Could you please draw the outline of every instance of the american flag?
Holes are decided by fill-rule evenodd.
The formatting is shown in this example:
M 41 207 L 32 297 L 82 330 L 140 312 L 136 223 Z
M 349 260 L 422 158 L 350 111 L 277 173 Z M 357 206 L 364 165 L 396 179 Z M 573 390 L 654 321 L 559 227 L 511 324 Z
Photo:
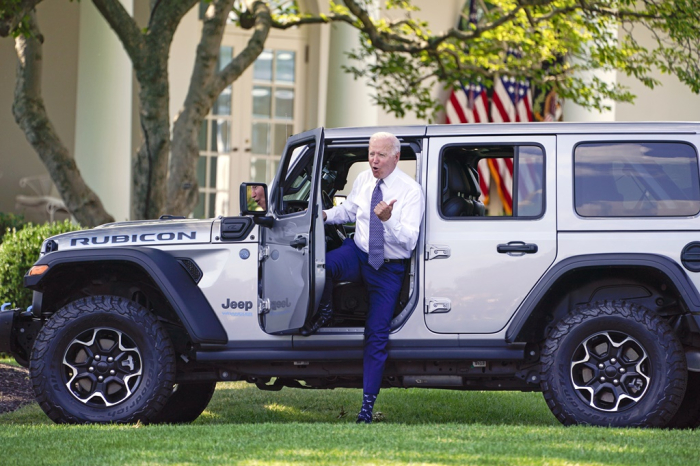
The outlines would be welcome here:
M 505 76 L 494 79 L 494 85 L 491 102 L 491 122 L 520 122 L 533 121 L 532 102 L 532 92 L 528 81 Z M 487 89 L 479 83 L 462 84 L 458 83 L 453 89 L 445 105 L 447 124 L 489 122 Z M 491 185 L 495 185 L 507 215 L 512 215 L 513 159 L 499 158 L 495 159 L 482 159 L 477 165 L 480 187 L 482 194 L 480 199 L 485 205 L 489 205 L 489 193 Z M 471 0 L 463 13 L 469 18 L 459 23 L 462 30 L 467 24 L 477 24 L 478 13 L 476 0 Z M 517 53 L 509 50 L 509 56 Z
M 446 120 L 446 124 L 473 123 L 485 123 L 489 122 L 488 111 L 488 99 L 485 87 L 479 84 L 470 84 L 467 86 L 460 84 L 453 89 L 445 106 Z M 484 204 L 488 204 L 489 199 L 488 195 L 489 191 L 490 175 L 486 160 L 481 160 L 477 167 L 479 178 L 480 189 L 482 193 L 480 199 Z
M 491 116 L 493 122 L 526 122 L 533 121 L 532 102 L 532 92 L 528 80 L 521 80 L 508 76 L 503 76 L 495 79 L 491 105 Z M 507 215 L 512 215 L 513 204 L 512 200 L 513 172 L 513 159 L 500 158 L 488 160 L 489 168 L 492 181 L 496 184 L 497 190 L 505 211 Z

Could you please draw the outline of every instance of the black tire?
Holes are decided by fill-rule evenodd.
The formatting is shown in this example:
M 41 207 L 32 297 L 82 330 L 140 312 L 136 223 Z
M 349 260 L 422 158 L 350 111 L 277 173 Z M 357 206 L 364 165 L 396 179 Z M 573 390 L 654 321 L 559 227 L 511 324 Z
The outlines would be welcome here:
M 668 428 L 681 429 L 696 428 L 700 426 L 700 372 L 690 372 L 689 370 L 687 387 L 685 395 L 678 411 L 667 425 Z
M 686 390 L 687 369 L 685 356 L 680 342 L 665 320 L 646 308 L 621 301 L 608 301 L 576 309 L 553 328 L 545 342 L 541 358 L 541 387 L 546 401 L 553 414 L 565 425 L 580 424 L 608 426 L 664 427 L 678 410 Z
M 164 407 L 155 417 L 152 422 L 157 423 L 182 424 L 193 422 L 207 407 L 215 391 L 216 386 L 216 382 L 196 382 L 198 383 L 177 384 Z
M 40 406 L 53 421 L 61 423 L 149 423 L 164 406 L 173 388 L 175 369 L 174 349 L 168 335 L 154 315 L 141 306 L 127 299 L 111 296 L 95 296 L 74 301 L 55 313 L 41 330 L 35 342 L 30 362 L 30 375 L 33 389 Z

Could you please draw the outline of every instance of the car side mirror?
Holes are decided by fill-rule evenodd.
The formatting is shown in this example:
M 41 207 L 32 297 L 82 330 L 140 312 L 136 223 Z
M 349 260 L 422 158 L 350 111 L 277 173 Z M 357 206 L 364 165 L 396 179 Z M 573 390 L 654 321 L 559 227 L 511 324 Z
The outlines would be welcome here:
M 267 185 L 263 183 L 248 182 L 250 183 L 242 183 L 240 187 L 240 194 L 239 198 L 241 215 L 263 216 L 267 214 L 268 210 L 268 196 Z

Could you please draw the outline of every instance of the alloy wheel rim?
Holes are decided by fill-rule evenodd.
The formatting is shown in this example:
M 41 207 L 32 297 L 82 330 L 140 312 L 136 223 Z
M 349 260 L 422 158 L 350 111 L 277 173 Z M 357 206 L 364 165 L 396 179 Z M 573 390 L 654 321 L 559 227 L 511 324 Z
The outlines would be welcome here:
M 131 338 L 123 332 L 110 328 L 102 327 L 88 330 L 75 337 L 67 347 L 63 359 L 63 371 L 68 391 L 79 401 L 92 407 L 109 407 L 120 403 L 129 398 L 139 385 L 142 375 L 142 359 L 139 349 Z
M 635 339 L 624 332 L 604 331 L 595 334 L 585 339 L 577 348 L 573 355 L 570 369 L 573 386 L 579 398 L 596 410 L 607 412 L 619 412 L 633 407 L 642 399 L 648 388 L 651 381 L 651 365 L 646 349 Z

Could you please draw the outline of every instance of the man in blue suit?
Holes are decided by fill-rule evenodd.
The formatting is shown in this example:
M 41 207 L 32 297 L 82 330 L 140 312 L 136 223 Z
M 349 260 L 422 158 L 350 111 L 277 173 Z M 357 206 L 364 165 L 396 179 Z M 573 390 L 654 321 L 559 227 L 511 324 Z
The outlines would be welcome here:
M 397 167 L 400 156 L 400 142 L 393 134 L 380 132 L 371 136 L 369 144 L 369 169 L 361 173 L 354 182 L 352 190 L 343 204 L 323 212 L 324 221 L 331 224 L 356 223 L 354 239 L 347 239 L 341 247 L 328 253 L 326 257 L 326 284 L 315 321 L 300 331 L 304 335 L 310 335 L 329 322 L 332 316 L 332 291 L 334 282 L 348 281 L 352 282 L 363 281 L 367 287 L 369 299 L 369 309 L 365 327 L 363 374 L 363 404 L 357 418 L 358 423 L 371 423 L 373 407 L 380 389 L 387 353 L 387 347 L 391 321 L 401 290 L 406 263 L 416 245 L 424 209 L 424 198 L 420 185 Z

